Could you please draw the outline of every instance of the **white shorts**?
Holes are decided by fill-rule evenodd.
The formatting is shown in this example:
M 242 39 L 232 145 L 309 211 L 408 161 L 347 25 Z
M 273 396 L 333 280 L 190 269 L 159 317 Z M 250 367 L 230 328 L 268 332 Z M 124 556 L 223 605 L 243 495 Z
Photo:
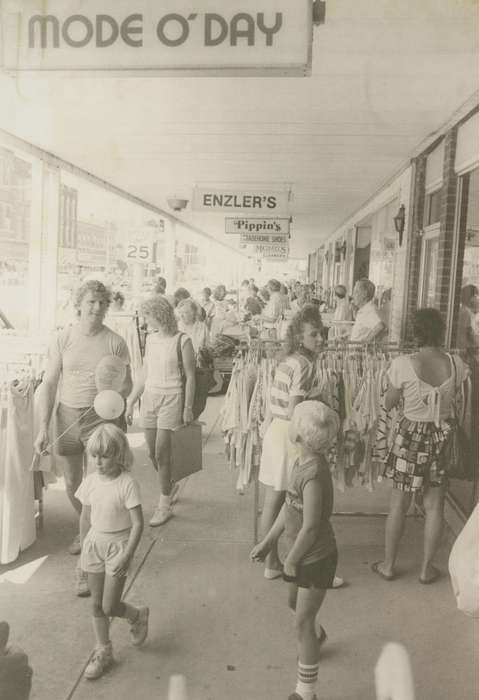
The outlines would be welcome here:
M 140 417 L 142 428 L 146 429 L 171 430 L 175 430 L 183 424 L 183 393 L 167 394 L 145 390 L 142 397 Z
M 106 573 L 108 575 L 113 576 L 113 572 L 118 558 L 122 556 L 126 549 L 128 542 L 130 531 L 129 529 L 111 533 L 98 533 L 90 529 L 85 538 L 82 548 L 80 559 L 80 566 L 83 571 L 92 574 Z
M 292 467 L 297 456 L 297 451 L 295 445 L 289 440 L 289 429 L 290 421 L 278 418 L 274 418 L 268 427 L 264 436 L 259 474 L 259 481 L 264 485 L 273 487 L 277 491 L 286 491 L 288 487 Z

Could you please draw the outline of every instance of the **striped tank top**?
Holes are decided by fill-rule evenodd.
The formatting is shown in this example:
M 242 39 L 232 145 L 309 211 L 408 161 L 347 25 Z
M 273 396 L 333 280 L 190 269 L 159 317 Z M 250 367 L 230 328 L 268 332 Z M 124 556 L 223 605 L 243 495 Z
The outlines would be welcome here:
M 271 406 L 271 410 L 273 417 L 288 418 L 288 409 L 290 397 L 299 397 L 306 398 L 311 391 L 315 377 L 315 366 L 312 361 L 302 354 L 298 352 L 285 358 L 278 366 L 276 370 L 270 394 Z

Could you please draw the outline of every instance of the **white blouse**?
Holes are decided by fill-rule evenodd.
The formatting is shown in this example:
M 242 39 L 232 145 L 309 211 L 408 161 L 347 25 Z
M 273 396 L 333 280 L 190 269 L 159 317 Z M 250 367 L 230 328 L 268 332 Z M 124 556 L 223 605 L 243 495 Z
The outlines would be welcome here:
M 451 358 L 451 376 L 440 385 L 435 387 L 429 384 L 418 377 L 409 356 L 403 355 L 394 359 L 388 372 L 389 380 L 393 387 L 402 391 L 404 399 L 404 416 L 411 421 L 434 422 L 438 427 L 441 421 L 452 416 L 452 401 L 457 390 L 469 375 L 469 369 L 459 356 L 454 356 L 456 371 L 455 373 Z

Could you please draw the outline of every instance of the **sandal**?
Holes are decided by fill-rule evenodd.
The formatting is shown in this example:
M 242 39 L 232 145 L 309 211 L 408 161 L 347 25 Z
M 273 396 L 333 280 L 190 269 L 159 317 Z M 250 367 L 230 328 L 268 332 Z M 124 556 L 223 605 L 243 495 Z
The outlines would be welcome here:
M 427 579 L 419 578 L 419 582 L 423 585 L 428 585 L 433 583 L 437 581 L 441 576 L 441 572 L 435 567 L 431 566 L 431 570 L 433 571 L 432 575 L 428 578 Z
M 398 577 L 395 573 L 388 575 L 383 572 L 379 569 L 379 565 L 383 563 L 380 561 L 373 563 L 371 566 L 371 570 L 376 574 L 385 580 L 389 582 L 394 580 Z

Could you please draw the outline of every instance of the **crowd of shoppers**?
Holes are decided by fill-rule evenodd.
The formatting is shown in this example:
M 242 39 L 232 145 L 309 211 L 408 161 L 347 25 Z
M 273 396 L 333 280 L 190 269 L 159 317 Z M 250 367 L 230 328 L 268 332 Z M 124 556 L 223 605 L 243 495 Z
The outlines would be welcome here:
M 84 675 L 94 680 L 113 663 L 108 618 L 119 617 L 128 620 L 132 644 L 141 645 L 148 635 L 148 607 L 135 608 L 121 601 L 127 571 L 144 529 L 139 486 L 129 472 L 133 460 L 125 435 L 126 423 L 132 424 L 135 405 L 141 397 L 140 419 L 151 463 L 158 474 L 160 500 L 148 523 L 154 528 L 170 520 L 179 488 L 172 478 L 171 448 L 173 431 L 192 421 L 198 355 L 231 323 L 258 317 L 269 332 L 287 319 L 282 359 L 276 367 L 270 395 L 271 419 L 263 438 L 259 478 L 264 487 L 260 542 L 251 553 L 251 559 L 265 561 L 264 576 L 269 580 L 281 577 L 290 584 L 289 604 L 296 614 L 298 673 L 296 689 L 290 700 L 310 700 L 315 697 L 320 649 L 327 635 L 316 619 L 327 590 L 341 586 L 344 581 L 336 575 L 338 551 L 330 520 L 333 509 L 333 486 L 327 458 L 340 424 L 336 413 L 323 402 L 316 380 L 316 360 L 325 339 L 321 308 L 325 308 L 322 291 L 299 282 L 287 288 L 274 278 L 260 291 L 253 280 L 245 280 L 233 305 L 224 285 L 203 289 L 198 301 L 183 287 L 168 297 L 165 280 L 159 278 L 153 295 L 144 300 L 139 310 L 147 329 L 143 365 L 132 386 L 129 352 L 122 338 L 105 324 L 105 319 L 121 315 L 124 299 L 120 293 L 113 296 L 101 282 L 91 280 L 80 287 L 75 300 L 78 321 L 57 333 L 50 347 L 48 367 L 40 391 L 40 427 L 34 447 L 40 454 L 50 443 L 49 423 L 54 412 L 59 455 L 63 457 L 66 491 L 79 520 L 79 533 L 69 552 L 82 555 L 77 570 L 76 593 L 81 596 L 91 595 L 96 646 Z M 384 473 L 393 483 L 390 511 L 386 522 L 384 559 L 373 564 L 373 572 L 388 582 L 397 578 L 396 561 L 407 512 L 414 494 L 422 494 L 425 510 L 424 555 L 418 581 L 430 585 L 440 576 L 433 563 L 442 530 L 444 501 L 449 465 L 443 460 L 444 448 L 455 427 L 453 407 L 456 389 L 470 374 L 464 361 L 443 351 L 444 323 L 438 311 L 425 309 L 417 312 L 414 325 L 418 353 L 396 357 L 388 372 L 387 411 L 403 403 L 403 414 L 385 462 Z M 367 279 L 357 281 L 350 299 L 345 285 L 335 285 L 330 341 L 375 344 L 386 337 L 385 316 L 375 304 L 375 285 Z M 125 414 L 113 422 L 106 422 L 93 409 L 98 363 L 111 355 L 123 364 L 124 374 L 119 390 L 125 400 Z M 474 305 L 478 296 L 476 288 L 463 290 L 463 337 L 473 339 Z M 279 556 L 278 541 L 284 531 L 288 552 L 285 560 Z M 85 476 L 84 457 L 95 467 Z

